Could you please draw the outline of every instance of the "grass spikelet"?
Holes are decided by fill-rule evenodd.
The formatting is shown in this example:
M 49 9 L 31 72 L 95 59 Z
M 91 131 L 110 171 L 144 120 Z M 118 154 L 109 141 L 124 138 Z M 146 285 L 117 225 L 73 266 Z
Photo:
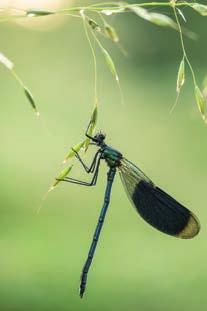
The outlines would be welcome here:
M 69 174 L 73 166 L 74 165 L 71 165 L 63 169 L 60 173 L 56 178 L 55 182 L 54 183 L 50 188 L 49 191 L 52 191 L 61 181 L 63 179 Z
M 2 63 L 7 69 L 11 70 L 14 68 L 14 64 L 10 61 L 12 60 L 10 60 L 2 53 L 0 53 L 0 63 Z
M 198 107 L 203 119 L 205 119 L 205 100 L 203 95 L 198 86 L 196 84 L 195 89 L 195 96 Z
M 207 77 L 206 75 L 203 81 L 203 86 L 202 93 L 205 99 L 207 100 Z
M 90 18 L 87 18 L 88 23 L 92 29 L 98 32 L 101 32 L 101 28 L 100 27 L 96 21 Z
M 37 115 L 38 116 L 40 115 L 39 111 L 38 111 L 35 103 L 34 98 L 31 92 L 27 87 L 23 86 L 24 92 L 27 98 L 33 109 Z
M 94 107 L 91 117 L 88 127 L 88 131 L 87 131 L 89 136 L 93 136 L 94 134 L 95 129 L 96 127 L 98 115 L 98 108 L 96 104 L 95 103 Z M 85 152 L 86 152 L 90 143 L 90 138 L 87 137 L 84 143 L 84 148 Z
M 38 9 L 32 8 L 34 9 L 29 9 L 26 11 L 26 15 L 29 17 L 33 17 L 44 16 L 48 15 L 55 14 L 55 11 L 43 9 Z
M 183 58 L 180 64 L 177 77 L 177 83 L 176 90 L 179 95 L 181 89 L 185 82 L 185 62 L 184 58 Z
M 117 43 L 119 42 L 119 38 L 115 29 L 113 28 L 115 27 L 113 27 L 107 23 L 105 23 L 104 26 L 105 33 L 109 39 L 110 38 L 113 42 Z
M 177 76 L 177 80 L 176 89 L 177 95 L 174 103 L 171 109 L 170 108 L 170 113 L 172 113 L 176 106 L 178 102 L 180 94 L 181 89 L 185 82 L 185 58 L 183 57 L 182 61 L 180 63 Z
M 112 59 L 110 55 L 106 49 L 102 47 L 102 51 L 104 55 L 106 63 L 112 74 L 115 78 L 116 81 L 119 81 L 118 75 L 116 69 L 116 68 Z
M 3 53 L 0 53 L 0 63 L 1 63 L 11 72 L 15 79 L 16 79 L 23 89 L 25 95 L 37 116 L 39 116 L 40 115 L 36 105 L 35 102 L 34 98 L 30 90 L 25 86 L 23 82 L 17 74 L 14 69 L 14 65 L 12 61 L 7 58 Z
M 190 4 L 188 5 L 192 7 L 192 8 L 203 16 L 207 16 L 207 5 L 199 4 L 201 3 L 192 3 L 194 4 Z
M 171 18 L 166 15 L 159 13 L 151 13 L 147 10 L 144 8 L 132 5 L 131 6 L 130 4 L 129 9 L 138 16 L 152 23 L 162 27 L 170 27 L 174 29 L 177 29 L 176 24 Z
M 72 147 L 67 154 L 63 162 L 64 163 L 66 163 L 66 161 L 75 156 L 76 152 L 79 152 L 83 147 L 85 143 L 85 141 L 83 141 L 79 143 Z
M 174 29 L 177 29 L 176 24 L 171 18 L 166 15 L 159 13 L 151 13 L 150 16 L 149 22 L 150 20 L 150 22 L 162 27 L 170 27 Z
M 185 16 L 181 10 L 182 9 L 177 8 L 177 10 L 179 14 L 185 23 L 187 22 Z
M 146 20 L 150 20 L 150 13 L 144 8 L 133 5 L 131 5 L 130 4 L 129 9 L 138 16 Z

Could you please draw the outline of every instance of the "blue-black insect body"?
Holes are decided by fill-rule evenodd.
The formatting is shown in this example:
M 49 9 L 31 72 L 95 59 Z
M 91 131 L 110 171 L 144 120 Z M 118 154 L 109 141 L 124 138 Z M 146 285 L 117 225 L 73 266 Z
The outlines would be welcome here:
M 105 192 L 104 201 L 103 205 L 88 254 L 87 258 L 82 271 L 80 285 L 80 297 L 83 297 L 86 286 L 88 272 L 93 259 L 99 237 L 110 200 L 112 185 L 117 171 L 118 171 L 127 194 L 129 198 L 139 215 L 152 226 L 162 232 L 173 236 L 185 239 L 192 238 L 197 235 L 200 229 L 199 222 L 194 214 L 158 187 L 136 166 L 124 157 L 120 152 L 109 146 L 105 142 L 105 134 L 99 133 L 92 137 L 86 132 L 86 136 L 91 139 L 91 144 L 96 145 L 98 149 L 90 166 L 88 168 L 76 152 L 76 156 L 88 174 L 93 174 L 91 182 L 82 181 L 67 177 L 63 179 L 63 181 L 86 186 L 93 186 L 96 184 L 101 160 L 105 160 L 109 168 L 107 175 L 107 184 Z

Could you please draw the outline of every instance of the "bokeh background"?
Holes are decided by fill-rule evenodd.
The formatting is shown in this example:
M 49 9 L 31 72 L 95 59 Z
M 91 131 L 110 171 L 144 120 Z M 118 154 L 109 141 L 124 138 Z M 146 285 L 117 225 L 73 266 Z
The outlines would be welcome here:
M 102 165 L 97 186 L 93 188 L 62 184 L 49 194 L 38 214 L 37 211 L 44 195 L 62 167 L 61 162 L 71 146 L 82 140 L 93 107 L 93 65 L 91 53 L 80 20 L 67 17 L 50 17 L 36 18 L 31 21 L 5 22 L 0 24 L 1 51 L 14 61 L 16 70 L 35 96 L 42 118 L 35 117 L 20 87 L 4 67 L 0 67 L 0 99 L 1 103 L 0 124 L 1 147 L 0 160 L 0 311 L 105 310 L 128 310 L 159 311 L 204 310 L 207 303 L 207 233 L 206 226 L 207 218 L 206 195 L 207 165 L 206 126 L 202 121 L 195 103 L 191 75 L 187 70 L 186 82 L 179 103 L 172 115 L 168 113 L 175 100 L 175 88 L 177 71 L 182 56 L 178 34 L 174 31 L 152 25 L 131 14 L 122 14 L 107 19 L 119 32 L 122 47 L 128 52 L 125 57 L 119 48 L 103 38 L 102 42 L 112 55 L 119 74 L 125 101 L 122 106 L 118 88 L 106 66 L 100 51 L 96 48 L 98 65 L 99 118 L 97 128 L 107 132 L 107 142 L 117 148 L 128 158 L 142 168 L 151 179 L 194 212 L 199 217 L 202 229 L 200 235 L 192 240 L 181 240 L 167 236 L 153 229 L 138 216 L 131 206 L 118 175 L 114 184 L 111 203 L 88 281 L 87 293 L 82 301 L 78 295 L 79 278 L 103 200 L 107 168 Z M 185 37 L 186 47 L 200 85 L 207 71 L 206 56 L 206 19 L 186 8 L 187 27 L 199 35 L 196 42 Z M 47 7 L 54 8 L 86 3 L 86 1 L 16 1 L 9 4 L 18 7 Z M 87 180 L 78 163 L 74 167 L 71 175 Z M 89 162 L 95 151 L 91 148 L 84 160 Z M 8 1 L 1 1 L 1 6 L 8 5 Z M 164 9 L 165 13 L 171 15 L 171 11 Z

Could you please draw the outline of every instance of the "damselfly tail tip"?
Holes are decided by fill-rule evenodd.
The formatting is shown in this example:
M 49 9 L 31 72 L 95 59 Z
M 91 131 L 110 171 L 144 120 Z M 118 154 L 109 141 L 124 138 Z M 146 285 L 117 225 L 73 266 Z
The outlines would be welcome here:
M 79 291 L 79 295 L 82 300 L 84 293 L 85 289 L 81 287 L 80 287 Z

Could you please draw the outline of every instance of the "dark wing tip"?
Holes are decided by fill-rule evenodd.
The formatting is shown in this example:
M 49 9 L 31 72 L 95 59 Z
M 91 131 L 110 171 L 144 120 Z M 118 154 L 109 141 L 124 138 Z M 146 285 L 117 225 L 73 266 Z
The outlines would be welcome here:
M 200 225 L 198 220 L 193 213 L 161 189 L 153 184 L 150 179 L 146 177 L 142 171 L 129 161 L 124 158 L 121 163 L 120 170 L 121 179 L 125 187 L 127 193 L 135 208 L 141 217 L 152 226 L 162 232 L 170 235 L 176 237 L 187 239 L 195 237 L 200 232 Z
M 194 237 L 199 233 L 200 229 L 200 224 L 196 216 L 195 215 L 191 213 L 189 217 L 188 221 L 184 228 L 176 235 L 176 237 L 184 239 L 189 239 Z
M 172 236 L 181 238 L 185 239 L 192 238 L 198 234 L 200 229 L 199 222 L 194 214 L 158 187 L 155 186 L 142 180 L 137 184 L 133 194 L 132 199 L 136 209 L 142 218 L 146 221 L 151 225 L 162 232 L 168 234 Z

